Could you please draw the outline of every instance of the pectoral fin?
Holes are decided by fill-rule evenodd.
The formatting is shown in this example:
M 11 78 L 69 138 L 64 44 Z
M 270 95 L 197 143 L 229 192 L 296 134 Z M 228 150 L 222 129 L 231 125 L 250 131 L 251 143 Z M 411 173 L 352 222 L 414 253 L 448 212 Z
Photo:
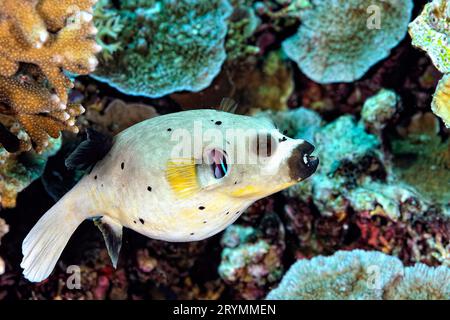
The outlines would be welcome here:
M 120 251 L 122 244 L 122 234 L 123 226 L 106 216 L 104 216 L 94 220 L 94 222 L 99 229 L 102 233 L 106 244 L 107 249 L 113 265 L 116 269 Z

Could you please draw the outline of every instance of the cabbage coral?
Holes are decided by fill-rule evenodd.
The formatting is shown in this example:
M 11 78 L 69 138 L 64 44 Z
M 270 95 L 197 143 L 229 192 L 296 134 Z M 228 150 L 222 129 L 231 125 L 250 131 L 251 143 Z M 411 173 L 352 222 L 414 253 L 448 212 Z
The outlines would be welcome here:
M 226 57 L 224 43 L 227 30 L 226 20 L 232 12 L 232 8 L 228 0 L 197 1 L 193 0 L 163 0 L 133 1 L 123 1 L 116 7 L 111 3 L 100 1 L 96 10 L 96 21 L 102 44 L 109 53 L 101 58 L 101 62 L 113 58 L 111 62 L 101 64 L 93 77 L 110 85 L 127 94 L 154 97 L 159 97 L 178 91 L 199 91 L 209 86 L 219 72 Z
M 402 263 L 398 258 L 374 251 L 352 250 L 354 251 L 340 251 L 329 257 L 318 256 L 310 260 L 298 260 L 285 275 L 279 286 L 268 294 L 267 299 L 359 299 L 390 299 L 394 300 L 405 299 L 441 299 L 446 300 L 450 299 L 450 268 L 443 266 L 433 268 L 419 263 L 412 267 L 404 267 Z
M 14 118 L 21 124 L 37 150 L 41 152 L 48 143 L 48 136 L 58 138 L 60 131 L 66 129 L 76 132 L 75 117 L 85 110 L 80 106 L 68 103 L 68 91 L 72 86 L 72 82 L 64 72 L 65 70 L 74 74 L 87 74 L 95 69 L 97 62 L 95 55 L 100 49 L 93 38 L 96 32 L 90 12 L 95 0 L 39 0 L 34 1 L 20 0 L 0 0 L 0 96 L 1 112 Z M 32 145 L 22 140 L 21 149 L 29 149 Z
M 312 0 L 312 9 L 300 11 L 299 16 L 302 22 L 296 35 L 288 39 L 282 44 L 287 55 L 298 64 L 299 68 L 311 79 L 320 83 L 349 82 L 360 79 L 374 64 L 387 57 L 392 49 L 404 38 L 411 15 L 413 4 L 411 0 L 398 1 L 394 0 L 373 0 L 369 2 L 357 0 Z

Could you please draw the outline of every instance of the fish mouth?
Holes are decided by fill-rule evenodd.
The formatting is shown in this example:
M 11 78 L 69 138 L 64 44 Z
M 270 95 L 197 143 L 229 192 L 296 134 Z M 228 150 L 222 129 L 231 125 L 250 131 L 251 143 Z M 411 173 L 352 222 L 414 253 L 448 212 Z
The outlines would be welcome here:
M 319 163 L 319 159 L 315 156 L 312 155 L 315 149 L 313 145 L 308 142 L 304 141 L 293 150 L 291 156 L 288 160 L 288 164 L 290 176 L 293 180 L 298 181 L 304 180 L 313 174 L 317 170 Z

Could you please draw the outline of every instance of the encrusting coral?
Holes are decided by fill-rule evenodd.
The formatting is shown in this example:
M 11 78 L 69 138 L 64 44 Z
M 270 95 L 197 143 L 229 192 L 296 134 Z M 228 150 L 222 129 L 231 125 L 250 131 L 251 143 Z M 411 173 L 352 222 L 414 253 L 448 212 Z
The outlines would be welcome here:
M 174 1 L 170 0 L 159 0 L 137 1 L 122 1 L 118 7 L 104 1 L 99 2 L 96 11 L 96 23 L 99 30 L 101 44 L 109 54 L 100 59 L 100 65 L 93 77 L 112 86 L 125 93 L 133 95 L 140 95 L 155 98 L 179 91 L 198 91 L 208 87 L 219 72 L 226 57 L 224 44 L 227 31 L 227 18 L 232 14 L 232 8 L 228 0 L 197 1 L 193 0 Z
M 387 300 L 410 299 L 439 299 L 446 300 L 450 299 L 450 268 L 443 266 L 433 268 L 419 263 L 412 267 L 405 267 L 399 259 L 379 252 L 371 251 L 355 250 L 351 251 L 339 251 L 329 257 L 319 256 L 309 260 L 300 260 L 295 263 L 284 276 L 279 286 L 268 294 L 267 299 L 354 299 Z
M 398 1 L 394 0 L 375 0 L 368 3 L 358 0 L 311 0 L 312 8 L 300 10 L 299 16 L 302 23 L 296 35 L 284 41 L 283 47 L 287 55 L 298 64 L 299 68 L 311 79 L 320 83 L 349 82 L 360 79 L 374 64 L 388 56 L 391 50 L 403 39 L 407 32 L 407 26 L 410 21 L 413 4 L 411 0 Z
M 427 52 L 436 68 L 441 72 L 445 74 L 443 79 L 440 81 L 433 98 L 432 107 L 432 111 L 443 120 L 446 126 L 450 128 L 450 82 L 449 78 L 450 68 L 450 3 L 446 0 L 435 0 L 425 5 L 423 12 L 409 25 L 409 32 L 411 36 L 413 45 Z
M 98 63 L 95 54 L 102 49 L 95 41 L 96 30 L 92 21 L 92 7 L 97 0 L 42 0 L 36 1 L 18 0 L 0 0 L 0 109 L 2 114 L 11 116 L 18 121 L 29 136 L 37 151 L 42 151 L 48 143 L 48 136 L 57 138 L 62 130 L 78 131 L 75 125 L 75 118 L 84 111 L 82 105 L 72 104 L 68 101 L 68 91 L 73 85 L 71 80 L 64 72 L 83 75 L 92 72 Z M 29 150 L 31 145 L 22 139 L 20 150 Z

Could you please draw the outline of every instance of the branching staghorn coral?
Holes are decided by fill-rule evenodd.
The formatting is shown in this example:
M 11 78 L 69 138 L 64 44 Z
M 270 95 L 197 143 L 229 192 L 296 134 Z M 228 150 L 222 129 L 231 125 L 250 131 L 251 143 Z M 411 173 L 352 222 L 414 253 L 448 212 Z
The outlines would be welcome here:
M 449 79 L 450 67 L 450 3 L 446 0 L 434 0 L 426 5 L 423 11 L 409 26 L 409 32 L 411 36 L 413 45 L 427 52 L 436 68 L 441 72 L 447 74 L 439 83 L 432 104 L 432 111 L 443 120 L 446 126 L 450 128 L 450 83 Z
M 439 299 L 446 300 L 450 299 L 450 268 L 443 266 L 433 268 L 419 263 L 412 267 L 405 267 L 398 258 L 374 251 L 352 250 L 354 251 L 340 251 L 329 257 L 318 256 L 310 260 L 298 260 L 285 275 L 279 286 L 268 294 L 267 299 L 347 299 L 351 300 L 356 299 L 394 300 L 409 299 Z
M 92 7 L 96 0 L 19 0 L 0 0 L 0 100 L 2 113 L 13 117 L 20 123 L 31 139 L 37 151 L 41 151 L 48 143 L 48 136 L 56 138 L 62 130 L 79 131 L 75 126 L 75 117 L 84 112 L 83 106 L 70 104 L 68 100 L 68 91 L 72 86 L 72 80 L 64 73 L 87 74 L 93 71 L 98 63 L 95 54 L 101 50 L 93 38 L 96 32 L 92 22 Z M 31 145 L 22 140 L 21 149 L 30 149 Z
M 407 26 L 410 20 L 413 4 L 411 0 L 398 1 L 394 0 L 374 0 L 370 1 L 350 0 L 311 0 L 312 9 L 300 10 L 299 16 L 302 22 L 296 35 L 288 39 L 282 44 L 287 55 L 298 64 L 299 68 L 310 78 L 315 81 L 321 83 L 350 82 L 361 78 L 374 64 L 388 56 L 390 52 L 404 37 L 407 32 Z

